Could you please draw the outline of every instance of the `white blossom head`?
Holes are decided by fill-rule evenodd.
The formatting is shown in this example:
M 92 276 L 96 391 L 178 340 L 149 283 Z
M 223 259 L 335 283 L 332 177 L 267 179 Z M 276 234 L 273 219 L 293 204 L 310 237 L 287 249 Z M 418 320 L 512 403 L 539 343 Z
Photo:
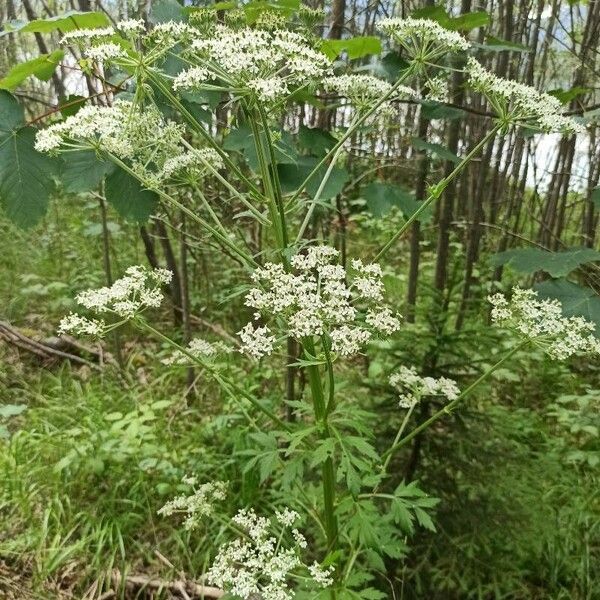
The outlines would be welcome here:
M 562 305 L 558 300 L 539 299 L 537 291 L 515 287 L 510 300 L 500 293 L 492 295 L 488 299 L 492 305 L 491 317 L 493 323 L 508 328 L 545 351 L 549 357 L 562 361 L 576 354 L 600 355 L 600 339 L 594 335 L 596 325 L 580 316 L 564 317 L 562 310 Z
M 287 328 L 285 334 L 290 335 L 300 341 L 315 336 L 327 336 L 331 343 L 331 349 L 339 355 L 348 356 L 359 352 L 374 335 L 389 336 L 400 328 L 399 318 L 383 301 L 383 272 L 378 264 L 365 264 L 359 259 L 352 260 L 352 268 L 347 272 L 338 262 L 339 253 L 334 247 L 324 246 L 310 246 L 306 251 L 292 256 L 290 261 L 292 270 L 288 272 L 281 264 L 268 263 L 254 272 L 252 278 L 256 285 L 246 294 L 245 305 L 256 310 L 256 318 L 285 320 Z M 243 349 L 254 356 L 260 351 L 252 336 L 256 335 L 254 326 L 250 323 L 239 333 L 246 337 Z M 258 346 L 273 350 L 275 340 L 270 336 L 267 342 L 260 338 Z M 262 326 L 259 338 L 271 333 Z
M 191 477 L 187 476 L 183 478 L 183 483 L 192 487 L 192 493 L 179 495 L 159 509 L 158 514 L 164 516 L 170 516 L 174 514 L 180 514 L 184 515 L 184 529 L 191 530 L 197 528 L 201 521 L 214 513 L 216 504 L 225 500 L 227 484 L 219 481 L 205 483 L 198 486 L 196 477 Z
M 445 397 L 449 402 L 459 397 L 460 391 L 455 381 L 451 379 L 443 377 L 438 378 L 428 377 L 421 377 L 414 367 L 409 367 L 401 366 L 398 371 L 392 374 L 389 379 L 389 383 L 393 387 L 400 393 L 399 398 L 399 406 L 403 408 L 411 408 L 423 398 L 431 396 L 440 396 Z
M 133 318 L 149 308 L 157 308 L 163 299 L 162 286 L 170 282 L 172 275 L 170 271 L 163 269 L 149 270 L 142 266 L 132 266 L 127 269 L 125 276 L 115 281 L 112 286 L 86 290 L 79 293 L 76 297 L 77 303 L 87 309 L 99 315 L 112 315 L 119 324 Z M 62 320 L 59 326 L 60 333 L 75 333 L 101 336 L 111 329 L 105 325 L 103 321 L 87 319 L 78 315 L 72 314 Z
M 562 114 L 562 106 L 559 100 L 553 96 L 540 92 L 529 86 L 499 77 L 485 69 L 475 58 L 469 56 L 466 69 L 469 85 L 486 97 L 502 122 L 510 124 L 539 129 L 544 132 L 581 133 L 585 131 L 585 127 L 572 118 Z
M 291 600 L 295 595 L 292 585 L 293 579 L 302 579 L 304 587 L 315 589 L 329 587 L 333 582 L 333 568 L 322 568 L 317 562 L 309 566 L 302 561 L 302 551 L 308 547 L 306 539 L 302 533 L 293 527 L 299 516 L 295 511 L 285 509 L 276 513 L 274 520 L 257 515 L 253 509 L 242 509 L 232 518 L 232 525 L 240 530 L 240 536 L 220 548 L 206 578 L 210 583 L 223 589 L 233 596 L 246 600 L 258 598 L 262 600 Z

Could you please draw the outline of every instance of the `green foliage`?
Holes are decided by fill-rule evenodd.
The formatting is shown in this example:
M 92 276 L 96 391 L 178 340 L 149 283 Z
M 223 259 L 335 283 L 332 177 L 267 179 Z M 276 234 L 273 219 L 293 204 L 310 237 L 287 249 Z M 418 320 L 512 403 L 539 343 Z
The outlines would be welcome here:
M 398 208 L 406 218 L 411 215 L 418 209 L 419 204 L 414 198 L 411 192 L 401 186 L 388 183 L 379 182 L 375 181 L 364 187 L 361 194 L 366 198 L 369 211 L 376 217 L 382 217 L 388 214 L 393 207 Z M 421 219 L 426 220 L 426 214 Z
M 113 171 L 106 177 L 106 199 L 125 219 L 141 223 L 146 221 L 156 208 L 158 201 L 158 194 L 149 190 L 143 189 L 139 181 L 123 169 L 116 166 Z M 80 177 L 75 185 L 81 186 L 87 184 Z M 97 167 L 95 178 L 99 176 L 99 171 L 105 171 L 105 167 Z
M 461 159 L 444 146 L 440 144 L 426 141 L 416 137 L 411 138 L 411 144 L 416 148 L 428 152 L 432 157 L 436 159 L 449 161 L 457 164 Z
M 32 75 L 43 81 L 47 81 L 52 75 L 60 62 L 64 56 L 64 51 L 60 50 L 47 54 L 43 54 L 35 58 L 15 66 L 9 71 L 7 75 L 0 80 L 0 89 L 12 89 L 18 86 L 27 78 Z
M 73 193 L 79 193 L 96 190 L 106 175 L 113 171 L 114 165 L 105 160 L 103 160 L 92 150 L 70 151 L 63 159 L 63 164 L 61 172 L 61 181 L 66 192 Z M 136 198 L 129 198 L 129 202 L 134 203 Z M 127 188 L 123 192 L 128 193 Z
M 337 40 L 326 40 L 322 43 L 321 50 L 332 60 L 344 52 L 345 52 L 350 60 L 361 58 L 370 55 L 380 54 L 382 50 L 381 42 L 379 38 L 372 36 L 362 36 Z
M 552 252 L 537 248 L 516 248 L 499 253 L 490 257 L 490 262 L 494 267 L 509 264 L 517 271 L 523 273 L 535 273 L 539 271 L 545 271 L 553 277 L 564 277 L 579 266 L 600 260 L 600 252 L 589 248 L 573 248 L 557 252 Z
M 14 21 L 8 22 L 0 33 L 0 37 L 7 35 L 12 32 L 31 33 L 48 33 L 58 29 L 64 32 L 70 31 L 75 29 L 88 28 L 105 27 L 110 24 L 108 17 L 103 12 L 91 12 L 69 11 L 59 15 L 42 19 L 36 19 L 28 22 L 18 21 Z
M 49 197 L 55 189 L 54 177 L 58 174 L 59 161 L 37 152 L 34 147 L 36 129 L 25 125 L 23 109 L 18 106 L 14 97 L 4 91 L 0 91 L 0 154 L 0 201 L 7 216 L 18 225 L 28 227 L 36 224 L 46 211 Z
M 452 17 L 441 5 L 432 5 L 413 11 L 411 16 L 415 18 L 423 18 L 430 19 L 435 21 L 445 28 L 456 31 L 470 31 L 474 29 L 488 25 L 490 22 L 490 17 L 488 13 L 484 11 L 479 11 L 464 13 L 457 17 Z
M 536 285 L 535 288 L 542 297 L 550 298 L 559 300 L 562 304 L 563 312 L 566 316 L 582 316 L 596 325 L 596 331 L 600 333 L 600 298 L 594 290 L 588 287 L 579 285 L 570 281 L 563 279 L 558 279 L 550 281 L 546 281 Z

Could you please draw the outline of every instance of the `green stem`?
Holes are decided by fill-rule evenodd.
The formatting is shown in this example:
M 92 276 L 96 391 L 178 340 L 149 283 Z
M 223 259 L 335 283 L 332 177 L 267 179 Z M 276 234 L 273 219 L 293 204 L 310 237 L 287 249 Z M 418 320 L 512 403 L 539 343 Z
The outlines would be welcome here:
M 429 206 L 438 199 L 449 184 L 467 165 L 472 159 L 496 134 L 501 128 L 502 124 L 496 124 L 482 139 L 462 160 L 449 175 L 438 182 L 432 189 L 428 197 L 423 201 L 419 207 L 404 223 L 395 233 L 380 251 L 373 260 L 377 262 L 386 254 L 396 241 Z
M 149 186 L 147 181 L 117 157 L 110 153 L 107 153 L 108 157 L 116 164 L 145 186 L 148 189 L 150 189 L 156 193 L 164 200 L 178 208 L 193 220 L 198 223 L 225 246 L 244 261 L 249 267 L 256 268 L 258 265 L 251 256 L 238 247 L 228 236 L 224 235 L 190 209 L 162 190 L 155 187 Z
M 322 464 L 322 481 L 324 508 L 323 520 L 327 536 L 328 552 L 333 551 L 336 547 L 338 535 L 338 525 L 335 513 L 335 471 L 333 460 L 330 456 Z M 315 419 L 320 426 L 322 439 L 327 439 L 331 437 L 327 419 L 328 415 L 322 380 L 318 365 L 311 365 L 307 367 L 313 403 Z M 312 360 L 316 354 L 313 339 L 306 338 L 303 343 L 306 359 Z
M 150 325 L 144 319 L 138 318 L 134 321 L 141 329 L 146 331 L 158 339 L 168 344 L 179 351 L 187 357 L 193 362 L 204 368 L 215 380 L 224 391 L 233 399 L 237 401 L 236 393 L 237 394 L 247 400 L 256 408 L 276 424 L 287 432 L 291 431 L 288 425 L 281 420 L 278 416 L 269 409 L 264 406 L 244 390 L 221 375 L 216 369 L 188 350 Z
M 451 413 L 462 400 L 466 397 L 478 386 L 489 377 L 518 351 L 528 344 L 530 340 L 525 340 L 516 346 L 508 352 L 497 362 L 484 373 L 474 382 L 470 385 L 456 398 L 434 414 L 413 430 L 407 435 L 392 445 L 382 456 L 386 458 L 410 441 L 420 433 L 442 417 Z
M 293 195 L 290 200 L 291 203 L 298 198 L 304 190 L 306 186 L 322 166 L 327 163 L 343 145 L 366 120 L 386 101 L 391 97 L 404 81 L 406 81 L 415 71 L 415 65 L 411 64 L 404 72 L 387 93 L 378 100 L 369 110 L 365 112 L 350 126 L 339 140 L 331 149 L 317 164 L 307 176 Z

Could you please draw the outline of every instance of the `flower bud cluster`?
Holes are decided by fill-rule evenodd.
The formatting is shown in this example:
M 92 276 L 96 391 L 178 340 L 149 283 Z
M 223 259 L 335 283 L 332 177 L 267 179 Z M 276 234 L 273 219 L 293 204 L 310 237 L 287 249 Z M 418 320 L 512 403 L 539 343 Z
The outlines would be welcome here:
M 455 400 L 459 396 L 460 391 L 455 381 L 451 379 L 443 377 L 437 378 L 419 376 L 414 367 L 409 367 L 401 366 L 398 371 L 390 376 L 389 381 L 390 385 L 400 392 L 399 401 L 399 406 L 403 408 L 411 408 L 424 397 L 431 396 L 443 396 L 449 401 Z
M 595 324 L 579 316 L 567 317 L 563 315 L 561 303 L 557 300 L 539 300 L 537 291 L 515 287 L 510 300 L 500 293 L 492 295 L 488 299 L 492 305 L 492 322 L 512 330 L 542 348 L 552 359 L 563 360 L 578 354 L 600 354 L 600 339 L 594 335 Z
M 286 321 L 287 329 L 286 333 L 300 341 L 313 336 L 329 335 L 332 350 L 344 356 L 355 354 L 371 339 L 374 333 L 387 336 L 392 334 L 400 328 L 399 318 L 383 302 L 383 284 L 381 267 L 376 264 L 364 264 L 358 258 L 352 261 L 352 280 L 347 284 L 348 272 L 337 261 L 339 252 L 330 246 L 312 246 L 303 254 L 297 254 L 290 259 L 293 272 L 287 272 L 281 264 L 268 263 L 254 272 L 252 278 L 257 285 L 248 292 L 245 299 L 246 306 L 256 309 L 255 317 L 281 317 Z M 266 326 L 256 329 L 250 322 L 242 331 L 242 349 L 257 358 L 272 352 L 275 340 Z
M 262 600 L 290 600 L 295 595 L 290 583 L 296 572 L 302 570 L 308 574 L 313 581 L 304 580 L 310 587 L 323 588 L 332 585 L 332 568 L 322 568 L 317 562 L 310 566 L 304 565 L 299 552 L 308 546 L 304 536 L 296 529 L 292 529 L 299 516 L 296 512 L 288 509 L 276 513 L 274 520 L 258 516 L 253 509 L 242 509 L 233 517 L 232 524 L 244 532 L 240 537 L 221 547 L 208 573 L 208 582 L 223 589 L 233 596 L 246 600 L 258 598 Z M 286 547 L 284 539 L 292 537 L 294 544 Z M 274 529 L 280 530 L 276 535 Z

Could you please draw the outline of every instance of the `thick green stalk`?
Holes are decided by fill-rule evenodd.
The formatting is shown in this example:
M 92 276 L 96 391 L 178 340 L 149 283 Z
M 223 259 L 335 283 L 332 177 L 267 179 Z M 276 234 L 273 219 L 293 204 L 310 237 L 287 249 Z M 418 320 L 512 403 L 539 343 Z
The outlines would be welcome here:
M 508 352 L 497 362 L 484 373 L 474 382 L 467 387 L 459 396 L 446 405 L 414 429 L 407 435 L 394 443 L 382 456 L 387 459 L 392 454 L 403 446 L 442 417 L 451 413 L 457 406 L 461 402 L 477 387 L 484 381 L 489 378 L 492 374 L 518 351 L 528 344 L 530 340 L 525 340 L 513 348 Z
M 338 535 L 338 525 L 335 513 L 335 471 L 333 460 L 330 456 L 324 462 L 322 468 L 322 481 L 324 508 L 323 521 L 326 529 L 328 550 L 333 551 L 336 547 Z M 328 413 L 321 375 L 318 365 L 311 365 L 307 367 L 313 403 L 315 419 L 320 428 L 322 439 L 327 439 L 331 437 L 327 419 Z M 313 339 L 306 339 L 303 344 L 306 358 L 311 361 L 316 354 Z
M 378 261 L 384 256 L 397 240 L 419 217 L 433 202 L 437 201 L 445 189 L 454 178 L 462 172 L 462 171 L 479 151 L 492 139 L 501 128 L 502 124 L 497 124 L 482 139 L 456 167 L 449 175 L 438 182 L 432 189 L 428 197 L 423 201 L 419 207 L 404 223 L 394 234 L 390 239 L 374 258 L 374 262 Z

